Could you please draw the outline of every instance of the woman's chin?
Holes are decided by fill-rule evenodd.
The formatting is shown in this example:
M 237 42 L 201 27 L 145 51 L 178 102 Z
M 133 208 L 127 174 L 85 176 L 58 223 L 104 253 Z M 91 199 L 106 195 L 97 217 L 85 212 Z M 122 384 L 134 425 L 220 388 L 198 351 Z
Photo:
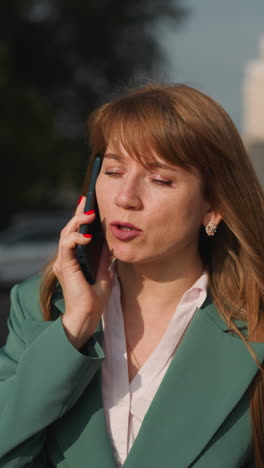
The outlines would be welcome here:
M 140 262 L 140 258 L 138 250 L 136 251 L 132 249 L 127 246 L 114 246 L 110 244 L 109 248 L 115 258 L 121 262 L 126 263 L 135 263 Z
M 116 259 L 121 262 L 126 263 L 137 263 L 138 261 L 138 259 L 134 256 L 113 251 L 113 254 Z

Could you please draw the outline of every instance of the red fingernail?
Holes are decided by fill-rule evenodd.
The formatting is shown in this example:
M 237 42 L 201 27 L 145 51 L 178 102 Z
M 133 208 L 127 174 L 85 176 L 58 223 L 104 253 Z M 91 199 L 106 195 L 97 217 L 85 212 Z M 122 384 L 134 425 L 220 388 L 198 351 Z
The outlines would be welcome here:
M 89 215 L 93 214 L 94 212 L 95 214 L 95 210 L 90 210 L 86 212 L 84 212 L 84 214 Z
M 92 235 L 90 234 L 83 234 L 84 237 L 88 238 L 92 238 Z
M 77 204 L 79 205 L 83 197 L 83 195 L 81 195 L 78 200 L 78 203 Z

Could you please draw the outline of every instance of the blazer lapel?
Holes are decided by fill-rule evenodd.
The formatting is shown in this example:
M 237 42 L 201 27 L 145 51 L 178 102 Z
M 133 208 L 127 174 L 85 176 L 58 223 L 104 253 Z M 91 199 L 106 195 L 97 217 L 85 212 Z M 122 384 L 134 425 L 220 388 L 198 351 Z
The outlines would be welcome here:
M 139 433 L 124 464 L 124 468 L 147 467 L 155 468 L 175 466 L 179 468 L 186 468 L 194 461 L 232 410 L 247 389 L 258 368 L 254 360 L 241 340 L 229 332 L 209 298 L 200 310 L 198 309 L 184 337 L 149 409 L 144 419 Z M 264 344 L 254 344 L 252 346 L 261 362 L 264 358 Z

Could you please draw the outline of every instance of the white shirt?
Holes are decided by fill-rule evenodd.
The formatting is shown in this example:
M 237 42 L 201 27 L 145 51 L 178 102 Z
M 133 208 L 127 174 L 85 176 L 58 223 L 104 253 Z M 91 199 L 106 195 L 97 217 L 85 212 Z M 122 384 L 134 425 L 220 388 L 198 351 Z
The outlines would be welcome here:
M 145 415 L 172 360 L 178 346 L 195 312 L 205 301 L 207 294 L 208 277 L 205 271 L 187 292 L 186 291 L 178 305 L 160 342 L 130 383 L 129 382 L 125 332 L 120 297 L 120 286 L 117 276 L 114 277 L 112 292 L 108 303 L 103 315 L 104 341 L 104 349 L 106 357 L 102 366 L 102 380 L 103 400 L 107 426 L 117 464 L 122 466 L 138 433 Z

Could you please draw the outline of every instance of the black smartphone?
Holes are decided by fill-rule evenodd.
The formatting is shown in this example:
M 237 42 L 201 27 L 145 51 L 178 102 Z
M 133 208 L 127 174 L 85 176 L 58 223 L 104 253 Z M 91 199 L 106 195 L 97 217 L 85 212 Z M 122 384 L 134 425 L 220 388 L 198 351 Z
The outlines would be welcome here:
M 94 284 L 95 282 L 102 249 L 105 238 L 100 219 L 96 197 L 95 192 L 95 188 L 96 180 L 100 171 L 102 163 L 102 156 L 98 154 L 94 161 L 91 175 L 88 189 L 86 195 L 86 201 L 84 209 L 84 213 L 90 210 L 95 210 L 96 218 L 91 224 L 84 224 L 80 226 L 79 232 L 83 234 L 92 234 L 93 236 L 89 244 L 83 245 L 78 244 L 75 249 L 75 253 L 80 265 L 82 271 L 85 277 L 90 284 Z

